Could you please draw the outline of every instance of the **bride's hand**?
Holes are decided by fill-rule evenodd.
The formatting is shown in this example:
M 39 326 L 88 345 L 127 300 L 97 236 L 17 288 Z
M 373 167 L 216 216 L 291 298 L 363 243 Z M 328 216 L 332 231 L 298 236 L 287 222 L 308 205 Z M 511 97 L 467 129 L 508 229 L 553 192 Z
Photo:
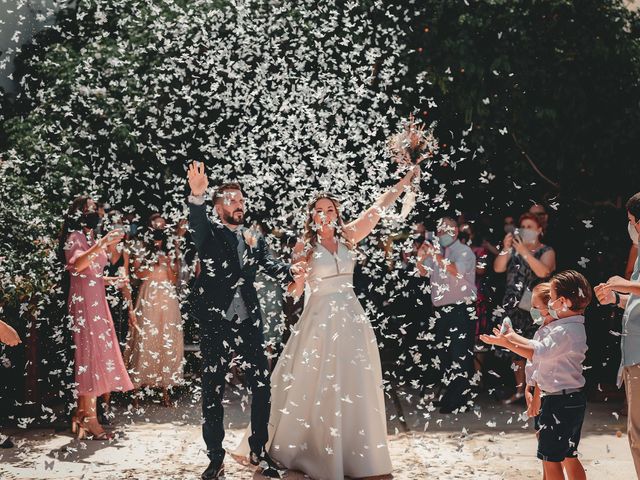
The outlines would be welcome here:
M 404 185 L 408 185 L 411 184 L 414 179 L 418 179 L 420 175 L 421 170 L 419 165 L 417 164 L 413 166 L 412 166 L 405 175 L 400 182 L 400 183 Z
M 291 266 L 291 273 L 293 276 L 295 281 L 297 282 L 306 278 L 307 268 L 307 261 L 299 261 Z

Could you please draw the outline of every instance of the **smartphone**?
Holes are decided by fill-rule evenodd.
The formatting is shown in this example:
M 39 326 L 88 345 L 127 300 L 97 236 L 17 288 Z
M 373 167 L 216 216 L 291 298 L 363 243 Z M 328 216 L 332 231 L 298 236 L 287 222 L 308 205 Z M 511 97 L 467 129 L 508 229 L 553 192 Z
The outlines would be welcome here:
M 518 241 L 522 242 L 522 238 L 520 234 L 520 230 L 516 228 L 513 233 L 514 238 L 518 239 Z

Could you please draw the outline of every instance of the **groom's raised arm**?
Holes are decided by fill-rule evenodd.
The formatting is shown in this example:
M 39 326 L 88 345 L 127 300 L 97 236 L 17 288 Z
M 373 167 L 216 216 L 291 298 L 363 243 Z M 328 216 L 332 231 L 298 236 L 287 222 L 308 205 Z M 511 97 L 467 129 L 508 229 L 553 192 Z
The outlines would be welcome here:
M 197 198 L 190 198 L 188 202 L 189 210 L 189 227 L 191 231 L 193 240 L 196 246 L 198 252 L 201 256 L 204 245 L 212 240 L 211 226 L 206 213 L 206 206 L 204 202 L 204 197 L 202 197 L 202 203 L 197 202 Z
M 189 186 L 191 190 L 191 194 L 188 199 L 189 211 L 189 227 L 191 231 L 194 242 L 202 260 L 205 256 L 203 253 L 203 248 L 206 243 L 211 240 L 213 236 L 210 224 L 206 214 L 205 195 L 208 185 L 208 179 L 205 170 L 204 163 L 194 161 L 188 166 L 187 173 Z

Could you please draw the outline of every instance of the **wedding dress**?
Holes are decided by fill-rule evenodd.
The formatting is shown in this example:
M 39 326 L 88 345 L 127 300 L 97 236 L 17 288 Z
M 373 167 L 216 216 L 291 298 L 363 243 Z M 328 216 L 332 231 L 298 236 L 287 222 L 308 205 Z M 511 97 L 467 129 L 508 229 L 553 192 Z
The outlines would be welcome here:
M 289 469 L 302 471 L 315 480 L 331 480 L 389 474 L 392 470 L 387 441 L 386 419 L 381 364 L 374 331 L 353 289 L 353 272 L 356 255 L 344 243 L 338 242 L 337 252 L 333 254 L 320 244 L 315 247 L 309 265 L 308 279 L 305 288 L 305 307 L 300 319 L 295 326 L 271 376 L 271 403 L 268 451 L 273 458 Z M 247 440 L 250 429 L 234 453 L 235 456 L 247 456 L 249 452 Z

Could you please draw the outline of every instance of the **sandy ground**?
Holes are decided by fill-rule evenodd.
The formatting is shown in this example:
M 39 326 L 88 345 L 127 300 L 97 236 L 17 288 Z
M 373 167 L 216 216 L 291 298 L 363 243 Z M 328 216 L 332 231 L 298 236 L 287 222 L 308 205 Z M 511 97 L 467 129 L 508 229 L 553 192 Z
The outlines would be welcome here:
M 153 403 L 145 404 L 136 412 L 122 404 L 117 410 L 113 428 L 121 437 L 113 442 L 76 441 L 68 429 L 37 429 L 4 431 L 13 436 L 17 448 L 0 451 L 0 479 L 197 479 L 208 464 L 201 435 L 198 399 L 185 395 L 177 399 L 175 408 L 165 408 Z M 535 457 L 536 443 L 531 424 L 519 417 L 522 407 L 503 407 L 487 399 L 481 400 L 475 411 L 457 415 L 445 415 L 418 409 L 414 398 L 401 395 L 396 402 L 389 400 L 387 406 L 390 450 L 394 467 L 393 479 L 541 479 L 541 464 Z M 588 408 L 580 449 L 581 457 L 589 479 L 634 479 L 635 475 L 624 428 L 625 417 L 615 415 L 622 405 L 591 403 Z M 248 420 L 248 412 L 243 412 L 238 395 L 228 394 L 225 422 L 227 426 L 226 446 L 233 447 L 239 439 Z M 228 479 L 258 479 L 263 477 L 227 458 L 226 467 Z M 284 478 L 296 480 L 308 477 L 296 472 L 288 472 Z

